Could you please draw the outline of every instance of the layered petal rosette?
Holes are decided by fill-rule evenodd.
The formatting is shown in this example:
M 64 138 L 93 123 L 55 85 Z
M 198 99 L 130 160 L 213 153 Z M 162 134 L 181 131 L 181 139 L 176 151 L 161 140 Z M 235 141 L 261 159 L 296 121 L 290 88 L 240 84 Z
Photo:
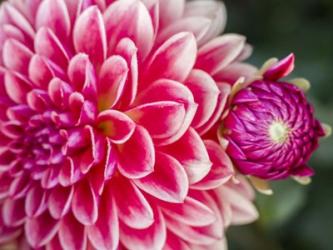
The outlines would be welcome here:
M 243 174 L 257 177 L 268 180 L 284 179 L 290 176 L 304 181 L 313 175 L 314 171 L 307 164 L 313 152 L 317 149 L 319 138 L 325 135 L 324 127 L 315 117 L 314 110 L 303 92 L 309 88 L 309 83 L 304 79 L 298 79 L 287 81 L 280 79 L 290 74 L 294 67 L 294 55 L 291 55 L 280 61 L 275 60 L 267 62 L 260 76 L 233 95 L 230 106 L 223 121 L 221 132 L 223 139 L 227 141 L 227 151 L 238 169 Z
M 225 247 L 223 229 L 229 225 L 247 223 L 256 219 L 257 213 L 252 204 L 253 194 L 246 181 L 239 177 L 235 178 L 231 161 L 223 150 L 215 141 L 200 138 L 217 123 L 224 109 L 230 90 L 229 82 L 234 80 L 237 71 L 249 76 L 254 68 L 241 62 L 252 52 L 242 35 L 230 34 L 217 37 L 223 30 L 225 23 L 225 10 L 222 4 L 213 1 L 151 0 L 13 0 L 2 3 L 0 10 L 0 127 L 0 244 L 16 240 L 19 249 L 77 250 L 94 249 L 128 249 L 132 250 L 187 249 L 219 249 Z

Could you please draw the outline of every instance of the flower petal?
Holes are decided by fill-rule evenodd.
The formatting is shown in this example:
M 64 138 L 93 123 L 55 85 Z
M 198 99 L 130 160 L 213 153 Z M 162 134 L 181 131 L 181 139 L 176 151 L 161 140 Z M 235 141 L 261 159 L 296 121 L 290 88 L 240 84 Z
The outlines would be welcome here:
M 2 217 L 5 225 L 11 227 L 15 227 L 20 226 L 25 223 L 26 217 L 24 209 L 25 200 L 23 199 L 18 199 L 14 200 L 14 199 L 9 198 L 4 201 L 4 202 L 2 206 Z
M 44 0 L 40 5 L 37 12 L 36 19 L 36 27 L 38 31 L 41 27 L 50 28 L 57 35 L 60 40 L 67 38 L 70 34 L 71 28 L 70 20 L 67 8 L 64 0 Z
M 214 189 L 222 185 L 228 181 L 234 175 L 233 165 L 229 157 L 219 144 L 213 141 L 208 140 L 204 142 L 209 154 L 209 157 L 213 164 L 211 169 L 208 174 L 208 175 L 199 182 L 190 187 L 193 189 L 206 190 Z
M 243 36 L 234 34 L 228 34 L 216 38 L 212 40 L 200 48 L 196 64 L 196 67 L 205 71 L 211 75 L 215 74 L 220 70 L 228 65 L 232 62 L 239 56 L 243 49 L 245 45 L 245 39 Z
M 18 75 L 12 73 L 8 72 L 6 72 L 4 81 L 5 87 L 7 94 L 14 102 L 19 103 L 19 104 L 26 103 L 26 98 L 27 94 L 31 88 L 29 82 L 28 84 L 27 80 Z
M 193 67 L 195 63 L 197 52 L 197 47 L 195 38 L 192 33 L 183 32 L 177 34 L 173 36 L 160 46 L 153 55 L 149 61 L 145 70 L 144 80 L 147 84 L 152 82 L 158 79 L 164 78 L 182 82 L 186 79 Z
M 162 211 L 169 216 L 178 221 L 187 225 L 194 226 L 206 226 L 212 224 L 216 219 L 214 212 L 209 207 L 202 203 L 190 197 L 187 197 L 182 204 L 172 204 L 168 203 L 163 206 Z
M 47 201 L 47 195 L 44 189 L 37 185 L 32 188 L 29 191 L 26 198 L 25 203 L 25 213 L 30 217 L 34 217 L 38 216 L 43 212 L 44 212 L 47 207 L 46 205 Z
M 186 115 L 184 105 L 181 103 L 169 101 L 161 101 L 152 103 L 144 104 L 133 109 L 128 111 L 127 114 L 138 124 L 146 128 L 152 137 L 153 138 L 163 139 L 168 138 L 173 135 L 177 133 L 181 128 Z
M 125 1 L 118 1 L 110 5 L 108 9 L 104 13 L 104 19 L 106 27 L 107 33 L 107 37 L 109 44 L 109 50 L 112 50 L 116 46 L 115 42 L 120 40 L 125 37 L 131 38 L 136 45 L 138 49 L 139 57 L 141 60 L 145 58 L 152 48 L 153 42 L 154 31 L 152 21 L 148 11 L 144 4 L 140 1 L 132 0 Z
M 99 83 L 98 87 L 99 97 L 99 109 L 104 110 L 113 107 L 119 100 L 123 92 L 124 86 L 126 82 L 128 71 L 128 67 L 126 61 L 122 57 L 118 56 L 112 56 L 106 60 L 101 67 L 99 75 Z
M 49 197 L 48 202 L 49 211 L 52 217 L 56 219 L 59 219 L 65 215 L 69 211 L 73 195 L 74 188 L 72 186 L 70 187 L 63 187 L 60 186 L 53 188 L 51 192 Z
M 51 80 L 53 78 L 57 76 L 58 77 L 63 76 L 64 74 L 61 69 L 53 64 L 47 59 L 46 58 L 39 55 L 34 55 L 31 59 L 30 61 L 28 73 L 30 79 L 36 86 L 41 88 L 43 89 L 47 89 L 48 84 Z
M 72 87 L 77 91 L 84 95 L 87 99 L 92 100 L 96 99 L 97 89 L 97 78 L 94 67 L 92 63 L 89 59 L 88 55 L 80 53 L 73 57 L 70 62 L 68 68 L 68 76 L 70 80 Z
M 91 61 L 96 64 L 100 64 L 105 60 L 107 51 L 107 47 L 106 34 L 102 15 L 97 6 L 92 6 L 87 9 L 80 15 L 76 21 L 74 28 L 73 35 L 73 40 L 75 48 L 77 52 L 83 52 L 89 55 Z
M 54 33 L 50 29 L 44 28 L 40 28 L 37 33 L 34 40 L 34 44 L 35 52 L 39 55 L 44 56 L 63 68 L 66 68 L 69 60 L 69 57 L 66 51 L 61 43 Z
M 160 28 L 162 28 L 166 27 L 171 23 L 181 18 L 183 14 L 185 6 L 185 0 L 162 0 L 164 1 L 159 1 L 160 9 Z
M 104 135 L 108 136 L 113 143 L 121 144 L 124 143 L 131 137 L 135 130 L 135 124 L 125 113 L 114 110 L 107 110 L 100 113 L 97 119 L 98 126 L 103 130 Z
M 166 41 L 169 38 L 178 33 L 183 32 L 192 32 L 194 35 L 198 43 L 200 44 L 200 42 L 207 32 L 210 27 L 211 21 L 210 19 L 203 17 L 187 17 L 174 22 L 159 33 L 156 41 L 155 44 L 159 45 Z
M 217 206 L 214 201 L 208 194 L 204 193 L 200 193 L 200 195 L 195 198 L 208 206 L 213 212 L 216 217 L 215 221 L 207 226 L 198 227 L 194 227 L 181 223 L 171 216 L 166 215 L 166 219 L 168 227 L 171 231 L 179 237 L 188 242 L 193 244 L 204 245 L 208 245 L 212 244 L 218 240 L 222 239 L 224 234 L 223 229 L 223 225 L 221 216 Z
M 22 74 L 26 74 L 28 69 L 29 62 L 32 56 L 33 56 L 33 52 L 28 48 L 24 45 L 16 40 L 12 39 L 8 39 L 3 46 L 2 56 L 3 56 L 4 65 L 9 69 L 18 72 Z
M 120 239 L 122 244 L 128 249 L 144 250 L 151 249 L 162 249 L 165 243 L 166 239 L 166 227 L 164 219 L 160 211 L 154 208 L 154 222 L 149 228 L 141 230 L 133 229 L 121 223 L 120 232 Z
M 199 0 L 187 2 L 184 12 L 184 17 L 204 17 L 210 19 L 211 21 L 209 28 L 202 38 L 199 42 L 199 46 L 206 43 L 217 36 L 222 33 L 225 27 L 227 19 L 227 15 L 225 6 L 224 6 L 223 2 L 213 1 Z
M 181 163 L 185 170 L 188 176 L 190 184 L 196 183 L 202 179 L 207 175 L 211 168 L 212 163 L 211 162 L 204 144 L 201 138 L 193 128 L 190 128 L 179 140 L 172 144 L 162 147 L 162 151 L 167 153 L 171 155 L 177 159 Z
M 91 243 L 96 249 L 105 250 L 113 250 L 117 249 L 119 240 L 119 228 L 118 221 L 117 210 L 115 206 L 115 203 L 112 197 L 112 190 L 110 187 L 106 187 L 102 196 L 101 197 L 101 201 L 99 207 L 99 214 L 97 222 L 93 225 L 87 227 L 87 234 L 89 239 Z
M 85 229 L 83 225 L 76 220 L 74 216 L 70 213 L 69 212 L 62 220 L 60 224 L 60 226 L 58 234 L 60 243 L 63 249 L 70 250 L 86 250 L 87 244 L 87 238 Z
M 192 124 L 192 126 L 196 128 L 201 126 L 206 123 L 207 123 L 213 114 L 217 105 L 220 92 L 214 80 L 205 72 L 201 70 L 193 70 L 186 81 L 185 85 L 190 89 L 193 94 L 195 102 L 198 103 L 198 108 Z
M 91 225 L 95 223 L 97 221 L 98 217 L 98 207 L 96 194 L 94 192 L 90 184 L 86 181 L 81 181 L 76 187 L 75 191 L 74 192 L 72 203 L 72 210 L 73 214 L 78 221 L 84 225 Z
M 127 38 L 123 38 L 118 44 L 115 50 L 115 53 L 123 57 L 126 61 L 129 68 L 129 72 L 127 80 L 125 84 L 121 101 L 122 106 L 127 106 L 133 103 L 137 94 L 138 88 L 138 76 L 139 72 L 138 67 L 138 60 L 137 56 L 138 50 L 136 46 L 133 41 Z
M 159 80 L 151 84 L 146 90 L 141 92 L 137 99 L 135 103 L 137 105 L 162 101 L 171 101 L 183 104 L 186 111 L 186 115 L 181 127 L 176 134 L 172 135 L 170 138 L 161 140 L 160 142 L 156 139 L 154 143 L 164 145 L 170 144 L 174 142 L 180 138 L 188 129 L 194 117 L 195 113 L 197 109 L 197 105 L 194 101 L 193 95 L 187 87 L 180 83 L 172 80 L 162 79 L 164 80 Z
M 172 157 L 164 153 L 156 152 L 156 162 L 154 172 L 147 176 L 143 178 L 134 181 L 137 186 L 144 191 L 160 200 L 172 203 L 182 203 L 188 193 L 189 185 L 188 179 L 185 171 L 183 167 L 177 160 Z
M 130 179 L 135 178 L 141 178 L 148 175 L 154 170 L 155 160 L 155 151 L 153 142 L 147 130 L 142 127 L 137 126 L 134 133 L 128 141 L 122 145 L 118 145 L 117 151 L 118 155 L 118 168 L 122 175 L 123 175 Z M 131 157 L 127 156 L 131 155 Z
M 138 188 L 133 184 L 125 179 L 112 179 L 112 186 L 114 190 L 116 189 L 123 190 L 120 192 L 114 192 L 113 195 L 115 199 L 117 207 L 119 217 L 122 222 L 131 228 L 136 229 L 142 229 L 147 228 L 153 224 L 154 220 L 154 216 L 153 211 L 148 202 L 144 196 Z M 126 199 L 123 198 L 126 197 Z
M 49 213 L 46 212 L 44 213 L 38 217 L 28 218 L 26 223 L 25 224 L 25 235 L 30 245 L 34 248 L 38 248 L 43 246 L 49 242 L 55 235 L 57 232 L 59 227 L 59 223 L 50 216 Z

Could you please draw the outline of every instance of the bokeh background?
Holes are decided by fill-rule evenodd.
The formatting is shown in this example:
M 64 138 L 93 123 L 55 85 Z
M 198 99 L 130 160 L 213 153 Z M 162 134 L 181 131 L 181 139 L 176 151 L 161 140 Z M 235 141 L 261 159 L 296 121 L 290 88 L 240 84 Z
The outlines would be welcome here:
M 281 58 L 294 51 L 297 57 L 294 77 L 304 76 L 311 81 L 312 87 L 309 96 L 314 104 L 319 118 L 326 123 L 333 124 L 333 0 L 224 0 L 228 10 L 228 24 L 226 32 L 240 33 L 246 35 L 249 43 L 253 45 L 255 50 L 250 62 L 260 66 L 267 59 L 271 57 Z M 278 182 L 274 184 L 275 195 L 271 197 L 259 195 L 257 203 L 261 214 L 260 221 L 250 226 L 232 228 L 228 234 L 230 250 L 333 250 L 333 136 L 328 139 L 322 140 L 321 147 L 312 159 L 311 164 L 316 170 L 316 174 L 311 185 L 305 187 L 299 185 L 292 181 Z

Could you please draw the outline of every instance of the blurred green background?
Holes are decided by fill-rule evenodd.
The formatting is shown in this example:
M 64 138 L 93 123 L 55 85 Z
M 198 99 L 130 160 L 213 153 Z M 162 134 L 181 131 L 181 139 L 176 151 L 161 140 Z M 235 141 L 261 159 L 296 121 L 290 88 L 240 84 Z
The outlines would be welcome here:
M 267 58 L 276 57 L 281 58 L 294 51 L 297 57 L 294 77 L 305 77 L 311 81 L 312 87 L 309 96 L 316 107 L 317 115 L 323 122 L 333 124 L 333 0 L 224 0 L 228 10 L 228 24 L 226 32 L 240 33 L 246 35 L 249 41 L 254 47 L 254 54 L 250 61 L 259 67 Z M 261 215 L 260 221 L 252 225 L 232 228 L 228 234 L 230 250 L 333 250 L 333 137 L 322 140 L 321 147 L 312 159 L 311 164 L 316 170 L 316 174 L 311 185 L 305 187 L 299 185 L 292 181 L 278 182 L 274 184 L 275 195 L 271 197 L 259 195 L 257 202 Z

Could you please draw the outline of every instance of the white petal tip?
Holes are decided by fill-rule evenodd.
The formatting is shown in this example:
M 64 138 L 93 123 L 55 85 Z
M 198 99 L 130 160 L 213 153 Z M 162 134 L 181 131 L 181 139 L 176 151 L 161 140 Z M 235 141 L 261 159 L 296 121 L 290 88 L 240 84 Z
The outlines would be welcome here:
M 263 65 L 259 71 L 259 75 L 261 76 L 264 75 L 265 72 L 280 60 L 276 59 L 278 58 L 272 58 L 268 60 L 263 64 Z
M 311 84 L 307 79 L 301 78 L 297 78 L 290 81 L 290 83 L 291 83 L 303 90 L 305 92 L 306 92 L 311 88 Z
M 320 124 L 322 125 L 325 135 L 325 138 L 327 138 L 331 136 L 332 134 L 332 127 L 329 125 L 324 123 Z
M 274 193 L 270 186 L 269 182 L 266 182 L 268 181 L 256 177 L 250 176 L 249 178 L 251 183 L 256 190 L 260 193 L 265 195 L 269 195 L 269 196 L 274 194 Z
M 309 185 L 312 181 L 313 180 L 309 177 L 304 177 L 296 176 L 291 177 L 298 183 L 302 185 Z

